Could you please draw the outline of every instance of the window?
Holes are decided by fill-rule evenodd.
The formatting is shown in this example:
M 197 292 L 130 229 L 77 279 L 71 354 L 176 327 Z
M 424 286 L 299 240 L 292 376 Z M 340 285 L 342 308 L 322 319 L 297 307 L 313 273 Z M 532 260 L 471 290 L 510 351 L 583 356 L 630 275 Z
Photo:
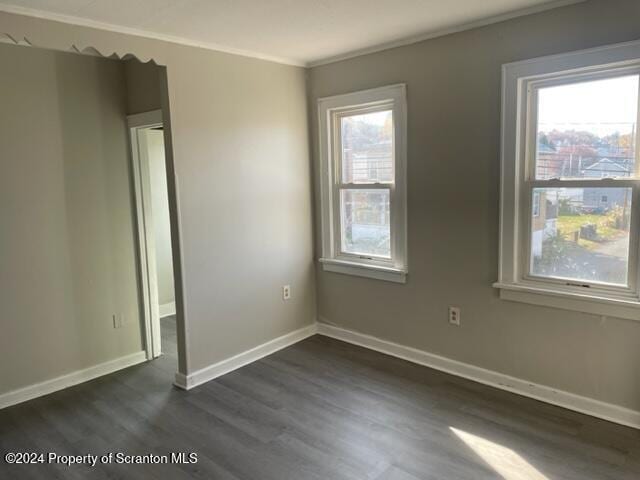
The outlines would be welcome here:
M 405 191 L 406 139 L 406 97 L 404 85 L 395 85 L 366 91 L 320 99 L 318 103 L 320 134 L 322 232 L 323 237 L 321 262 L 324 270 L 404 283 L 407 274 L 406 247 L 406 195 Z
M 503 70 L 503 145 L 502 168 L 500 277 L 495 286 L 501 289 L 502 298 L 640 320 L 639 276 L 640 172 L 638 127 L 640 116 L 640 42 L 506 65 Z

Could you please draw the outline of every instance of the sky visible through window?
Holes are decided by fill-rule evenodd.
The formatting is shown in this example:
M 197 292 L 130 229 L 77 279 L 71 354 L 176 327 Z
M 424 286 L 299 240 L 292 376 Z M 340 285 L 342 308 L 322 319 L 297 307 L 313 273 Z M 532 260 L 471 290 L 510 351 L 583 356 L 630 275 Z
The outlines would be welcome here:
M 541 132 L 549 132 L 554 129 L 565 130 L 586 130 L 600 137 L 618 133 L 630 133 L 637 122 L 638 97 L 640 76 L 634 75 L 609 79 L 544 88 L 539 91 L 538 125 Z
M 640 83 L 640 74 L 543 88 L 538 91 L 538 110 L 536 164 L 536 179 L 560 178 L 629 177 L 635 175 L 638 113 L 638 99 Z

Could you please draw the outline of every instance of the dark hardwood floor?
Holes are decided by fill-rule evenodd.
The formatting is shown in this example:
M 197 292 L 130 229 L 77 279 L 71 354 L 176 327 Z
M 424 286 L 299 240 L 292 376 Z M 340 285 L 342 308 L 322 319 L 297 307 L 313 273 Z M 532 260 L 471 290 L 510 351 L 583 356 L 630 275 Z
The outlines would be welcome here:
M 175 328 L 170 318 L 163 324 L 164 357 L 60 392 L 0 411 L 0 448 L 1 452 L 52 452 L 77 455 L 117 452 L 133 455 L 198 452 L 197 464 L 141 465 L 10 465 L 0 462 L 0 479 L 59 478 L 202 479 L 301 480 L 309 479 L 434 480 L 530 479 L 535 480 L 640 480 L 640 432 L 478 384 L 318 335 L 185 393 L 171 386 L 176 363 Z

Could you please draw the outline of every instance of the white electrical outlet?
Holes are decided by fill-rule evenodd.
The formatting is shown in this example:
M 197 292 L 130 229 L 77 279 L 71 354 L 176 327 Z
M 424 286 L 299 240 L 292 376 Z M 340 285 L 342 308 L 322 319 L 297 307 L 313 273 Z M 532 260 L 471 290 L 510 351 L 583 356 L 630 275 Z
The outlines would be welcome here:
M 113 325 L 113 329 L 117 329 L 121 328 L 124 324 L 124 318 L 123 314 L 114 314 L 112 315 Z
M 282 288 L 282 292 L 283 300 L 289 300 L 291 297 L 291 289 L 290 285 L 284 285 Z
M 453 325 L 460 326 L 461 318 L 461 312 L 459 307 L 451 306 L 450 306 L 448 311 L 449 323 Z

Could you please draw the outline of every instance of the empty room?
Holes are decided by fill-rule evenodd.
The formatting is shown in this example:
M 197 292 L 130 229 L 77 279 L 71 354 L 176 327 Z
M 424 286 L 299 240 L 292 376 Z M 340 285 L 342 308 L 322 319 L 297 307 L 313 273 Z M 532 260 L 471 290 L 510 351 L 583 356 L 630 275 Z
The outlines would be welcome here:
M 0 479 L 443 480 L 640 480 L 640 0 L 380 0 L 94 1 L 0 0 Z

